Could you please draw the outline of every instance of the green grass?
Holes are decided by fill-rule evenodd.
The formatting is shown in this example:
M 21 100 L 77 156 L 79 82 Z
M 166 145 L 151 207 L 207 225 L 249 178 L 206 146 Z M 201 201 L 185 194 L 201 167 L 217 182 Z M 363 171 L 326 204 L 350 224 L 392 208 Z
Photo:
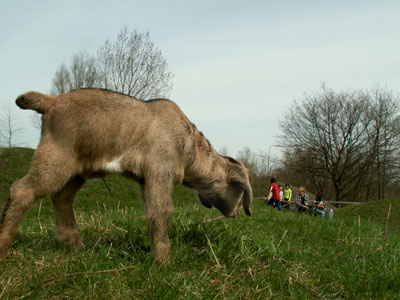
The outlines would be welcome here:
M 92 180 L 80 191 L 75 207 L 80 233 L 86 249 L 78 253 L 68 251 L 56 241 L 54 219 L 50 202 L 47 198 L 36 204 L 23 221 L 17 235 L 9 258 L 0 264 L 0 299 L 16 299 L 29 295 L 29 299 L 324 299 L 397 299 L 400 292 L 400 235 L 390 227 L 387 237 L 383 237 L 385 214 L 373 218 L 366 215 L 370 210 L 363 211 L 361 206 L 372 205 L 368 203 L 336 211 L 334 219 L 330 221 L 289 212 L 281 212 L 268 208 L 260 201 L 253 202 L 253 217 L 240 216 L 236 219 L 222 219 L 206 222 L 221 215 L 215 209 L 209 210 L 200 205 L 195 192 L 180 186 L 176 188 L 173 195 L 175 210 L 169 229 L 172 248 L 171 263 L 165 267 L 154 264 L 150 252 L 143 207 L 140 202 L 138 188 L 135 184 L 118 176 L 106 177 L 112 196 L 101 180 Z M 24 149 L 0 150 L 1 175 L 0 180 L 1 195 L 0 204 L 4 205 L 11 182 L 25 173 L 32 152 Z M 392 200 L 392 222 L 398 222 L 398 200 Z M 121 269 L 117 272 L 95 273 L 99 271 Z
M 344 219 L 357 220 L 359 216 L 362 222 L 369 222 L 374 223 L 378 226 L 383 228 L 386 222 L 387 217 L 390 205 L 391 208 L 388 225 L 388 232 L 393 232 L 400 235 L 400 199 L 384 199 L 382 200 L 374 201 L 345 207 L 337 211 L 335 215 L 336 217 Z

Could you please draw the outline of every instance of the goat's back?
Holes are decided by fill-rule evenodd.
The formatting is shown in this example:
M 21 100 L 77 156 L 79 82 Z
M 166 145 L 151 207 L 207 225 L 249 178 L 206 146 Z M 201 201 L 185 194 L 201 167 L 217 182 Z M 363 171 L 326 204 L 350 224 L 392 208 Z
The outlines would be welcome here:
M 101 89 L 81 89 L 57 96 L 50 96 L 33 92 L 22 95 L 17 99 L 24 99 L 23 103 L 28 103 L 27 99 L 31 99 L 35 97 L 42 107 L 47 107 L 43 110 L 42 125 L 42 142 L 52 141 L 61 147 L 71 149 L 84 159 L 108 156 L 114 156 L 129 149 L 139 149 L 143 152 L 163 147 L 167 152 L 169 148 L 176 148 L 179 144 L 183 145 L 194 131 L 193 125 L 174 102 L 162 99 L 147 101 L 139 100 L 129 96 Z M 32 108 L 25 104 L 25 108 Z

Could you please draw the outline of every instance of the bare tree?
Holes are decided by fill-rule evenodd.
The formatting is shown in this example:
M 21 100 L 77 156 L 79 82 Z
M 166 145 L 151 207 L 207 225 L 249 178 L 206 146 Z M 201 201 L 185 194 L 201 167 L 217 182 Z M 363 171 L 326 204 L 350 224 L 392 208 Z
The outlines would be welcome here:
M 147 99 L 161 97 L 165 97 L 173 87 L 171 81 L 173 77 L 172 73 L 167 70 L 167 64 L 160 50 L 154 46 L 150 39 L 149 33 L 143 34 L 135 31 L 130 33 L 125 26 L 118 35 L 116 42 L 113 43 L 108 40 L 105 42 L 104 46 L 100 48 L 97 55 L 98 68 L 100 72 L 101 84 L 102 87 L 132 96 L 141 99 Z
M 250 171 L 250 172 L 253 177 L 257 176 L 258 177 L 262 177 L 267 175 L 267 167 L 268 155 L 260 150 L 258 154 L 252 152 L 251 148 L 245 147 L 244 146 L 243 150 L 238 151 L 238 153 L 236 156 L 237 159 L 243 162 Z
M 277 171 L 279 177 L 298 185 L 304 185 L 316 194 L 320 194 L 325 198 L 339 200 L 361 201 L 384 198 L 388 195 L 395 196 L 400 180 L 400 167 L 399 163 L 400 149 L 400 100 L 390 92 L 381 88 L 366 90 L 348 90 L 340 92 L 336 92 L 322 85 L 322 91 L 311 95 L 305 95 L 301 101 L 295 101 L 289 111 L 290 116 L 281 121 L 281 139 L 285 145 L 284 157 Z
M 15 139 L 23 130 L 18 123 L 16 114 L 14 112 L 10 103 L 7 105 L 3 106 L 3 109 L 0 115 L 0 143 L 10 148 L 15 146 Z
M 331 199 L 335 197 L 335 192 L 331 189 L 330 178 L 324 167 L 324 163 L 322 159 L 318 159 L 318 157 L 314 157 L 314 154 L 308 149 L 301 148 L 301 149 L 293 147 L 284 152 L 284 158 L 281 163 L 282 167 L 277 169 L 277 176 L 296 186 L 304 186 L 315 194 L 319 195 L 325 199 Z
M 172 88 L 172 84 L 173 74 L 168 70 L 168 66 L 159 49 L 151 42 L 149 33 L 129 32 L 125 26 L 119 33 L 115 42 L 107 40 L 101 48 L 97 52 L 97 56 L 91 56 L 84 52 L 74 55 L 69 66 L 64 63 L 62 63 L 56 72 L 52 81 L 52 85 L 51 94 L 56 95 L 62 94 L 76 89 L 85 88 L 103 88 L 122 93 L 137 98 L 145 100 L 153 98 L 163 98 L 167 97 Z M 41 125 L 41 120 L 39 115 L 35 114 L 31 117 L 34 127 L 40 129 Z
M 172 84 L 173 74 L 168 70 L 168 66 L 160 50 L 151 42 L 149 33 L 129 32 L 125 26 L 119 33 L 115 42 L 107 40 L 101 48 L 97 52 L 97 56 L 91 56 L 83 52 L 73 56 L 71 65 L 68 67 L 63 63 L 57 71 L 52 82 L 52 94 L 58 95 L 75 89 L 92 87 L 103 88 L 118 92 L 141 99 L 146 99 L 167 97 L 172 88 Z
M 371 164 L 374 154 L 374 149 L 370 147 L 369 135 L 370 125 L 370 117 L 368 113 L 369 99 L 363 91 L 347 91 L 336 93 L 322 85 L 322 93 L 311 95 L 306 95 L 302 102 L 295 101 L 289 112 L 289 117 L 281 122 L 281 127 L 285 135 L 283 140 L 287 147 L 292 147 L 300 158 L 299 164 L 305 175 L 314 174 L 313 178 L 329 178 L 335 190 L 335 197 L 337 201 L 354 197 L 355 183 L 362 184 Z
M 69 90 L 71 89 L 70 84 L 70 73 L 68 69 L 64 63 L 62 63 L 58 70 L 56 72 L 54 77 L 52 81 L 52 87 L 51 94 L 56 95 L 65 93 Z
M 90 57 L 87 53 L 82 52 L 71 57 L 73 58 L 71 64 L 68 69 L 64 63 L 63 63 L 57 71 L 52 81 L 52 89 L 51 93 L 55 95 L 62 94 L 75 89 L 93 87 L 101 87 L 99 75 L 96 66 L 96 60 L 94 57 Z
M 377 188 L 377 194 L 379 200 L 385 198 L 385 191 L 391 180 L 399 179 L 399 168 L 398 161 L 400 149 L 400 129 L 399 100 L 391 93 L 381 88 L 377 88 L 372 92 L 370 93 L 371 97 L 371 110 L 370 110 L 372 122 L 371 141 L 371 145 L 376 148 L 375 155 L 374 174 L 374 178 Z
M 257 172 L 259 176 L 267 176 L 268 174 L 268 162 L 274 162 L 270 155 L 268 155 L 267 151 L 265 151 L 259 150 L 257 157 Z
M 253 176 L 257 175 L 257 163 L 255 154 L 252 152 L 250 148 L 246 147 L 244 147 L 243 150 L 238 151 L 236 158 L 237 159 L 244 163 L 245 165 L 249 170 L 251 175 Z

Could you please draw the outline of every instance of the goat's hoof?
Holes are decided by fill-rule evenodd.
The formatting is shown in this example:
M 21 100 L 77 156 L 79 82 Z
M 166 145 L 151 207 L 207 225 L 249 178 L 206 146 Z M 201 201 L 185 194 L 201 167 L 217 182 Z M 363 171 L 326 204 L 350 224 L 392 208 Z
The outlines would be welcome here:
M 85 246 L 80 240 L 74 244 L 72 248 L 73 250 L 77 251 L 81 251 L 85 249 Z

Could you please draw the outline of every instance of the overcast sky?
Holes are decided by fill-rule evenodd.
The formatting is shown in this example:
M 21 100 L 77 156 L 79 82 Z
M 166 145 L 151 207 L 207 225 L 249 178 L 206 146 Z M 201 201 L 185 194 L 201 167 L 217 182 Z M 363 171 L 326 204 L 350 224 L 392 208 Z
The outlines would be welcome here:
M 11 101 L 20 124 L 25 130 L 17 139 L 18 144 L 35 148 L 39 142 L 40 132 L 32 128 L 30 117 L 32 112 L 22 111 L 13 104 L 19 94 L 32 90 L 48 93 L 51 88 L 51 80 L 62 62 L 69 64 L 73 55 L 83 51 L 94 55 L 107 39 L 114 40 L 124 25 L 131 31 L 149 32 L 151 41 L 160 49 L 175 77 L 170 98 L 178 104 L 190 119 L 206 136 L 218 151 L 225 146 L 233 157 L 246 146 L 255 152 L 268 150 L 269 146 L 280 143 L 276 136 L 280 132 L 279 121 L 296 98 L 301 100 L 305 93 L 319 91 L 322 81 L 335 90 L 369 88 L 379 85 L 398 94 L 400 90 L 400 1 L 306 1 L 251 1 L 187 0 L 151 1 L 121 0 L 105 1 L 101 0 L 91 1 L 76 0 L 60 1 L 0 0 L 0 101 L 2 106 Z

